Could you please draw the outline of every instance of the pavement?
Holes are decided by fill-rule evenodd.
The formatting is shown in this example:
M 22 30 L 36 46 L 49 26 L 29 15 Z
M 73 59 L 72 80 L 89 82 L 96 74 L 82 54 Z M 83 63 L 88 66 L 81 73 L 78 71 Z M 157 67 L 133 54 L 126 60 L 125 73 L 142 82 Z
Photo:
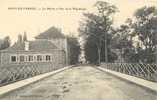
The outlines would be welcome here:
M 5 93 L 11 92 L 12 92 L 12 91 L 25 86 L 40 80 L 49 76 L 52 75 L 56 74 L 67 69 L 71 67 L 72 66 L 68 66 L 57 70 L 55 70 L 51 72 L 46 73 L 32 77 L 27 79 L 16 82 L 5 86 L 0 87 L 0 95 L 7 94 Z
M 74 67 L 54 75 L 52 75 L 39 81 L 34 83 L 18 89 L 0 96 L 0 100 L 157 100 L 157 93 L 155 92 L 149 91 L 148 89 L 141 87 L 137 85 L 120 79 L 103 71 L 102 71 L 90 66 L 82 66 L 78 67 Z
M 101 70 L 104 71 L 113 75 L 120 78 L 125 80 L 129 82 L 131 82 L 135 84 L 144 87 L 142 88 L 146 88 L 155 92 L 157 92 L 157 83 L 155 82 L 153 82 L 139 78 L 138 78 L 134 76 L 132 76 L 118 72 L 110 70 L 100 67 L 97 67 Z

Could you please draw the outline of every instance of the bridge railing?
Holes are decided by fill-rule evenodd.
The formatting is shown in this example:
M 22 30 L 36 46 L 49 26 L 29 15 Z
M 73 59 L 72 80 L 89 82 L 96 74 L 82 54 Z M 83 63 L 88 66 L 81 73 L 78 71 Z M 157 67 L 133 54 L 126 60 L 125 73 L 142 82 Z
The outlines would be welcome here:
M 103 63 L 102 62 L 101 67 L 103 67 L 107 69 L 119 72 L 133 76 L 145 79 L 151 81 L 157 82 L 157 64 L 148 64 L 132 63 Z
M 31 64 L 27 64 L 23 65 L 19 64 L 20 65 L 14 65 L 2 67 L 0 69 L 0 86 L 1 86 L 17 81 L 28 78 L 41 74 L 53 71 L 53 70 L 57 70 L 58 69 L 63 67 L 61 66 L 55 66 L 55 67 L 51 65 L 47 64 L 48 65 L 44 64 L 43 65 L 41 64 L 42 65 Z

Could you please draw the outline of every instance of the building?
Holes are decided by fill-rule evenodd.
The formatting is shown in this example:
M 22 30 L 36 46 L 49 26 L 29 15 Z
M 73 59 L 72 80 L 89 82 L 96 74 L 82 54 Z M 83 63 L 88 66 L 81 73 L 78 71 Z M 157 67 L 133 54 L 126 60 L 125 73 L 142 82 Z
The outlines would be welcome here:
M 0 51 L 0 60 L 1 66 L 20 64 L 23 65 L 28 64 L 33 65 L 31 64 L 38 65 L 43 65 L 60 66 L 64 66 L 68 64 L 68 57 L 67 44 L 67 40 L 63 34 L 59 34 L 53 26 L 52 28 L 51 28 L 37 36 L 34 41 L 31 41 L 23 40 L 21 36 L 18 37 L 18 41 L 12 46 L 4 50 Z M 46 37 L 47 36 L 49 37 Z

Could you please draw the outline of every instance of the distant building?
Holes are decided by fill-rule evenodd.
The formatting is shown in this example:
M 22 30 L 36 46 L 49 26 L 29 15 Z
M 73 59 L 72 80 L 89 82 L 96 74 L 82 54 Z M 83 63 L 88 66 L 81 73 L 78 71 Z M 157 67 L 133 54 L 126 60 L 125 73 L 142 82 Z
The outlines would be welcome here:
M 17 42 L 12 46 L 4 50 L 0 51 L 0 60 L 1 66 L 5 65 L 18 64 L 36 64 L 34 65 L 48 64 L 52 66 L 63 66 L 67 65 L 68 61 L 67 40 L 63 34 L 58 34 L 58 33 L 54 31 L 54 27 L 51 28 L 37 36 L 35 40 L 34 41 L 30 41 L 24 40 L 20 37 L 17 38 L 19 38 Z M 48 38 L 46 36 L 47 34 Z

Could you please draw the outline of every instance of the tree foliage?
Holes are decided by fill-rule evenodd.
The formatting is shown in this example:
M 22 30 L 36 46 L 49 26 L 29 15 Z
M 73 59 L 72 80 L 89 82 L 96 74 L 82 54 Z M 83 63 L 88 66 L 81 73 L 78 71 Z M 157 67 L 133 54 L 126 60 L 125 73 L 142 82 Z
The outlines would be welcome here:
M 131 23 L 131 19 L 127 19 L 126 23 L 119 26 L 121 27 L 117 28 L 113 38 L 112 45 L 114 49 L 118 49 L 120 51 L 120 55 L 117 56 L 119 56 L 123 59 L 120 60 L 124 59 L 123 60 L 122 62 L 135 62 L 134 59 L 132 59 L 135 55 L 135 50 L 133 44 L 133 39 L 132 39 L 133 37 L 131 33 L 132 32 Z
M 79 57 L 80 53 L 81 49 L 80 51 L 80 46 L 78 41 L 76 37 L 70 36 L 67 38 L 68 43 L 69 53 L 69 59 L 70 59 L 69 63 L 72 64 L 77 64 L 79 61 Z
M 27 34 L 28 33 L 24 32 L 23 41 L 27 41 Z
M 8 36 L 6 36 L 2 41 L 0 48 L 0 50 L 6 49 L 6 48 L 10 47 L 11 43 L 10 37 Z
M 86 19 L 84 23 L 82 21 L 82 24 L 79 30 L 82 36 L 86 37 L 84 38 L 86 42 L 84 46 L 85 50 L 85 54 L 86 60 L 90 62 L 91 63 L 96 63 L 100 61 L 105 61 L 105 49 L 108 49 L 106 50 L 108 55 L 107 56 L 109 61 L 112 61 L 116 58 L 114 54 L 111 54 L 114 52 L 111 52 L 110 44 L 112 37 L 112 27 L 113 21 L 112 16 L 117 10 L 115 6 L 109 4 L 109 3 L 101 1 L 99 1 L 95 4 L 95 8 L 96 6 L 98 12 L 96 13 L 85 13 L 84 15 Z M 111 57 L 112 55 L 113 57 Z M 112 60 L 110 59 L 112 58 Z
M 138 35 L 138 40 L 142 42 L 142 45 L 139 46 L 142 48 L 140 51 L 137 52 L 141 54 L 139 58 L 141 58 L 140 61 L 147 63 L 153 63 L 155 60 L 155 55 L 154 55 L 157 43 L 157 8 L 152 6 L 153 7 L 143 7 L 137 10 L 134 15 L 135 17 L 135 22 L 133 23 L 134 33 L 137 37 Z
M 18 36 L 18 40 L 17 41 L 18 43 L 22 43 L 23 41 L 23 37 L 20 33 Z
M 125 59 L 125 62 L 143 63 L 151 63 L 155 62 L 155 54 L 157 42 L 157 10 L 156 8 L 152 6 L 153 7 L 143 7 L 137 10 L 134 15 L 134 18 L 129 20 L 128 23 L 126 23 L 120 26 L 121 27 L 117 29 L 116 35 L 114 40 L 117 41 L 113 44 L 117 47 L 116 48 L 120 49 L 124 59 Z M 122 51 L 123 49 L 123 53 Z M 136 37 L 138 38 L 135 38 Z

